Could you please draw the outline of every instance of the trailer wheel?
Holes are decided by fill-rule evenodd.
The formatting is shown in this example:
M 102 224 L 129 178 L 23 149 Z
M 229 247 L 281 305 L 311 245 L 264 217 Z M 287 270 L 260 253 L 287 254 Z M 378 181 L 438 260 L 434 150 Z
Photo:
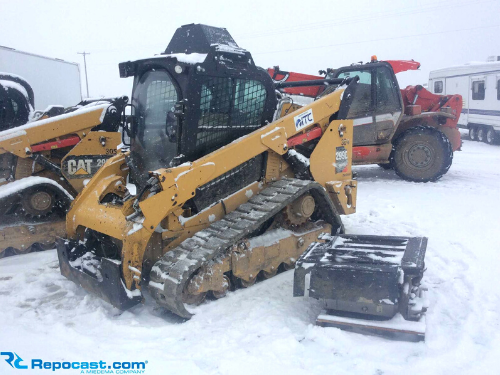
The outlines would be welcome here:
M 478 131 L 477 136 L 478 141 L 482 142 L 486 142 L 486 129 L 483 127 L 479 127 Z
M 429 126 L 417 126 L 409 129 L 398 136 L 393 145 L 393 151 L 391 155 L 391 161 L 395 171 L 400 177 L 406 180 L 416 182 L 423 182 L 436 181 L 442 177 L 449 169 L 452 163 L 453 155 L 453 150 L 451 144 L 446 135 L 434 128 Z
M 471 141 L 477 141 L 477 135 L 478 131 L 477 127 L 473 126 L 472 125 L 469 129 L 469 137 Z
M 497 135 L 494 129 L 490 127 L 487 131 L 486 136 L 486 143 L 487 143 L 491 145 L 496 143 L 497 139 Z

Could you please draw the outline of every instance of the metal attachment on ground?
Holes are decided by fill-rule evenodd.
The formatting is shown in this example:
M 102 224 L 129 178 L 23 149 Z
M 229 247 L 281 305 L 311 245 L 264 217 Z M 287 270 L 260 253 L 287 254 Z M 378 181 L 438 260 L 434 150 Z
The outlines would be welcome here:
M 294 296 L 308 296 L 323 301 L 325 312 L 318 317 L 317 324 L 323 326 L 330 326 L 357 332 L 379 335 L 390 338 L 414 341 L 424 340 L 425 334 L 425 315 L 427 304 L 424 293 L 425 289 L 419 285 L 425 269 L 424 261 L 427 243 L 427 237 L 400 237 L 356 235 L 321 236 L 327 242 L 311 244 L 299 259 L 294 275 Z

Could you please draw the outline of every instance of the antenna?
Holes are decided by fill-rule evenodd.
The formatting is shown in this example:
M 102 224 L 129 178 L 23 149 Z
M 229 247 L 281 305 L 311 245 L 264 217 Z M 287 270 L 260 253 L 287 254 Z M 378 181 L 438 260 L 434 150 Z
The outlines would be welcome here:
M 84 60 L 84 64 L 85 74 L 86 84 L 87 98 L 91 97 L 89 96 L 88 79 L 87 73 L 86 60 L 86 55 L 90 55 L 90 53 L 88 53 L 84 51 L 85 52 L 79 52 L 77 53 L 83 55 Z

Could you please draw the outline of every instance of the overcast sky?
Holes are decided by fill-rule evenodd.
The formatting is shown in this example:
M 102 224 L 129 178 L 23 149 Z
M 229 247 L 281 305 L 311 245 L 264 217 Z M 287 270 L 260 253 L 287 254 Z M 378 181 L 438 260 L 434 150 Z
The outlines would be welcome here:
M 473 61 L 485 61 L 489 55 L 500 55 L 500 0 L 458 0 L 454 2 L 439 0 L 320 1 L 308 0 L 266 1 L 258 0 L 236 1 L 193 1 L 189 0 L 133 1 L 86 0 L 82 1 L 0 0 L 0 45 L 20 50 L 80 63 L 82 75 L 82 91 L 85 92 L 83 73 L 83 59 L 77 52 L 86 51 L 92 53 L 87 57 L 90 97 L 131 95 L 131 79 L 119 79 L 118 63 L 148 57 L 163 52 L 176 28 L 184 24 L 199 23 L 227 28 L 238 44 L 251 52 L 257 65 L 265 68 L 279 65 L 282 69 L 313 74 L 328 67 L 338 67 L 360 61 L 366 61 L 375 53 L 379 59 L 414 59 L 422 64 L 421 71 L 398 74 L 400 86 L 426 83 L 430 70 Z

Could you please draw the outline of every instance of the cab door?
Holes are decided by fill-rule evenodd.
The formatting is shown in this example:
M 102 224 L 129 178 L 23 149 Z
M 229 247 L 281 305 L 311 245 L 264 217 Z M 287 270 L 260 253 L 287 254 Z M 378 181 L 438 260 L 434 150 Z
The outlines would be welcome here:
M 403 115 L 401 93 L 393 70 L 383 63 L 375 68 L 374 76 L 375 76 L 374 82 L 376 87 L 375 128 L 375 133 L 374 144 L 383 144 L 388 143 L 394 134 Z
M 355 97 L 352 103 L 347 117 L 354 120 L 354 146 L 363 146 L 383 144 L 388 143 L 394 133 L 402 115 L 402 103 L 401 96 L 397 82 L 394 74 L 388 63 L 376 63 L 360 66 L 348 67 L 337 70 L 336 75 L 337 78 L 353 77 L 358 76 L 359 78 L 355 93 Z
M 347 118 L 353 120 L 354 128 L 353 140 L 354 146 L 363 145 L 371 145 L 376 137 L 375 120 L 375 99 L 376 95 L 375 91 L 375 87 L 373 83 L 373 69 L 367 68 L 358 69 L 348 68 L 337 71 L 336 78 L 359 77 L 354 96 L 348 113 Z

